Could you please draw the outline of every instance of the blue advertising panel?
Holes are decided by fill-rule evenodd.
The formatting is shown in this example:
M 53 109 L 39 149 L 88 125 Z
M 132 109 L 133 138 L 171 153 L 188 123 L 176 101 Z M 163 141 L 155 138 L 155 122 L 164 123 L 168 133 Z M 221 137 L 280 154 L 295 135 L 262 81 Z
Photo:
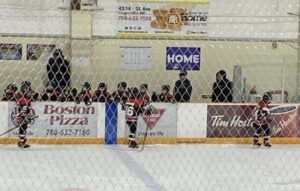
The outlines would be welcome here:
M 200 70 L 201 56 L 201 51 L 200 47 L 167 47 L 166 52 L 166 70 Z

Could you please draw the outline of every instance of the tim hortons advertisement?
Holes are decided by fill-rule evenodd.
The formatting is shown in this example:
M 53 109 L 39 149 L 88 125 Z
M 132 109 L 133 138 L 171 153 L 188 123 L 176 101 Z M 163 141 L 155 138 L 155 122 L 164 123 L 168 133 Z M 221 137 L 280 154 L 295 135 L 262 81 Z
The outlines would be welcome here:
M 155 109 L 154 112 L 149 116 L 143 115 L 138 118 L 137 132 L 136 135 L 137 137 L 141 137 L 145 135 L 147 126 L 147 124 L 149 128 L 147 137 L 163 137 L 176 138 L 177 136 L 177 108 L 176 104 L 160 103 L 156 103 L 152 105 L 156 108 Z M 129 128 L 126 124 L 125 133 L 127 137 L 129 134 Z
M 65 102 L 64 103 L 56 102 L 37 102 L 31 104 L 37 118 L 30 122 L 29 127 L 27 130 L 27 135 L 34 137 L 97 137 L 97 105 L 95 104 L 88 106 L 84 104 L 69 103 Z M 19 112 L 17 107 L 15 103 L 10 103 L 9 106 L 9 129 L 17 125 L 14 123 L 15 115 Z M 18 136 L 18 129 L 10 132 L 9 136 Z
M 195 34 L 198 35 L 207 35 L 207 16 L 208 12 L 209 4 L 208 2 L 190 2 L 192 3 L 184 2 L 172 2 L 168 3 L 152 2 L 146 3 L 142 1 L 141 2 L 135 1 L 125 1 L 119 0 L 117 4 L 118 20 L 118 32 L 121 33 L 144 34 L 144 35 L 163 34 L 191 35 Z
M 207 128 L 207 137 L 253 137 L 255 130 L 252 126 L 252 124 L 254 121 L 254 113 L 255 105 L 208 105 Z M 269 123 L 272 133 L 273 137 L 299 137 L 300 111 L 299 105 L 272 105 L 270 111 L 271 119 L 272 119 Z

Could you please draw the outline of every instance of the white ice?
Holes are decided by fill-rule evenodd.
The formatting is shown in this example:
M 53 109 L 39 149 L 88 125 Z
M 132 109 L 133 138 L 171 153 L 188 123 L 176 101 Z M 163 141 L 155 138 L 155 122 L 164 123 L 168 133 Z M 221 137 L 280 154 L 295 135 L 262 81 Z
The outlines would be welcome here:
M 263 148 L 255 148 L 250 145 L 226 145 L 181 144 L 177 145 L 147 145 L 142 153 L 130 150 L 124 145 L 109 146 L 105 145 L 34 145 L 27 151 L 20 150 L 14 145 L 0 145 L 0 191 L 108 191 L 112 190 L 133 191 L 183 190 L 210 191 L 277 191 L 300 190 L 300 145 L 275 145 L 271 149 Z

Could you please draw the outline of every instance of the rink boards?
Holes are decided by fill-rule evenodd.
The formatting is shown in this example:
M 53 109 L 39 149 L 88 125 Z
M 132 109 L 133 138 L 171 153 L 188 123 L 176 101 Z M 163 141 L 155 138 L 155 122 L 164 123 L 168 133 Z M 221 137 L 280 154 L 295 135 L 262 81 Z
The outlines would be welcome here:
M 247 144 L 251 143 L 254 130 L 252 126 L 253 119 L 252 115 L 255 105 L 251 104 L 216 104 L 182 103 L 177 104 L 165 103 L 154 103 L 155 111 L 151 116 L 140 116 L 138 122 L 137 139 L 142 140 L 146 132 L 147 125 L 149 129 L 146 144 L 153 144 L 199 143 L 211 143 L 222 144 L 226 143 Z M 32 105 L 35 110 L 38 117 L 35 122 L 28 130 L 28 139 L 30 143 L 50 144 L 127 144 L 128 129 L 125 120 L 125 113 L 120 105 L 115 104 L 95 103 L 89 106 L 82 104 L 71 103 L 43 102 L 37 102 Z M 273 120 L 270 125 L 272 132 L 272 143 L 285 144 L 300 144 L 299 133 L 300 115 L 299 106 L 294 104 L 292 105 L 281 105 L 279 113 L 273 113 Z M 0 102 L 0 109 L 1 113 L 0 120 L 1 124 L 0 129 L 0 133 L 4 132 L 14 127 L 11 118 L 16 105 L 11 102 Z M 0 144 L 14 144 L 17 140 L 18 131 L 15 130 L 0 137 Z

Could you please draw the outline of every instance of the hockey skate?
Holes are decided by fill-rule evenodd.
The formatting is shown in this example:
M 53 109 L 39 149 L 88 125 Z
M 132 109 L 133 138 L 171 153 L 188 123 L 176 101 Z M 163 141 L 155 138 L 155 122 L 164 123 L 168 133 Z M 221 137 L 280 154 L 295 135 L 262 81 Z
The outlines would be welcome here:
M 268 142 L 270 141 L 264 141 L 264 146 L 267 147 L 272 147 L 272 145 Z
M 139 148 L 138 143 L 134 140 L 129 139 L 128 144 L 129 148 Z
M 253 144 L 255 146 L 261 146 L 263 144 L 260 143 L 258 139 L 254 139 Z
M 24 143 L 18 142 L 18 147 L 24 149 L 29 148 L 31 146 L 29 145 Z

